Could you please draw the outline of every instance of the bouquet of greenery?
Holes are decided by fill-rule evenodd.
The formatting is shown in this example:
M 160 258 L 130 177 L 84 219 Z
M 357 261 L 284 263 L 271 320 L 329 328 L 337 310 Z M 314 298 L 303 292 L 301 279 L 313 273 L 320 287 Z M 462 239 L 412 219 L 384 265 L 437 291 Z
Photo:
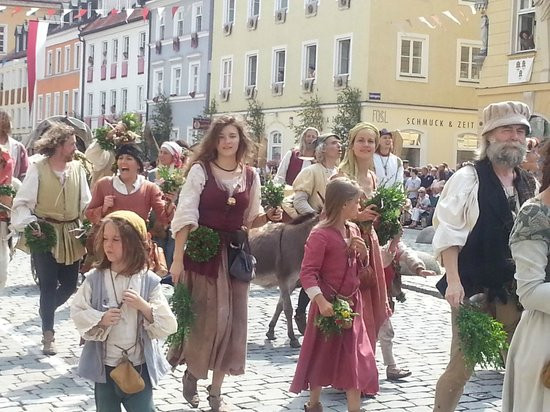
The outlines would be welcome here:
M 171 169 L 167 167 L 162 166 L 158 168 L 158 174 L 161 180 L 160 187 L 163 193 L 174 193 L 178 191 L 183 185 L 185 181 L 184 173 L 182 169 L 177 168 Z
M 71 233 L 80 241 L 83 246 L 86 246 L 87 240 L 90 234 L 92 229 L 92 225 L 90 221 L 88 219 L 84 219 L 80 227 L 70 230 Z
M 140 138 L 139 134 L 141 131 L 142 125 L 135 113 L 127 113 L 122 115 L 121 120 L 114 126 L 110 124 L 95 129 L 95 137 L 99 145 L 103 150 L 110 151 L 114 151 L 118 147 L 124 144 L 134 142 L 139 142 Z
M 43 221 L 36 221 L 28 224 L 24 230 L 24 237 L 27 245 L 32 253 L 40 253 L 49 252 L 55 246 L 57 239 L 54 227 L 50 223 Z
M 460 344 L 466 364 L 473 368 L 478 364 L 483 367 L 492 366 L 497 368 L 504 367 L 504 364 L 501 353 L 508 348 L 507 338 L 507 334 L 504 330 L 502 324 L 486 313 L 482 312 L 475 304 L 467 303 L 460 307 L 457 318 L 457 323 L 459 334 Z
M 171 346 L 177 346 L 181 345 L 188 334 L 195 319 L 195 314 L 192 309 L 192 304 L 193 304 L 191 296 L 186 286 L 180 283 L 175 286 L 173 295 L 169 300 L 172 310 L 176 317 L 178 325 L 177 331 L 166 339 L 166 343 Z
M 342 298 L 336 297 L 333 302 L 334 316 L 326 317 L 319 314 L 316 317 L 314 323 L 327 338 L 336 334 L 341 334 L 343 329 L 350 329 L 353 325 L 353 317 L 360 315 L 352 311 L 351 307 L 348 301 Z
M 218 233 L 212 229 L 204 226 L 199 226 L 196 230 L 190 233 L 186 245 L 185 254 L 192 260 L 196 262 L 206 262 L 211 260 L 218 253 L 220 245 L 220 238 Z
M 11 185 L 2 184 L 1 186 L 0 184 L 0 196 L 4 196 L 15 197 L 16 193 L 16 192 L 13 186 Z
M 268 179 L 261 189 L 262 206 L 276 208 L 281 206 L 284 198 L 284 185 L 279 184 L 275 183 L 272 179 Z
M 396 235 L 398 234 L 401 228 L 399 220 L 402 208 L 407 200 L 400 184 L 395 185 L 390 187 L 379 187 L 372 198 L 364 202 L 362 206 L 365 207 L 373 204 L 377 206 L 377 210 L 380 214 L 380 219 L 379 224 L 376 230 L 379 240 L 380 245 L 384 245 Z

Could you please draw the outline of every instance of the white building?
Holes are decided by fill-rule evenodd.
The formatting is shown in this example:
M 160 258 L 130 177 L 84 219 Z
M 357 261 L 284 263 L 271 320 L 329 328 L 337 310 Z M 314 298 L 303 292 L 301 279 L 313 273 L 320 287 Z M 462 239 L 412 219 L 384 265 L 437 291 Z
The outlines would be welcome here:
M 105 120 L 109 120 L 124 113 L 133 112 L 138 113 L 143 116 L 146 110 L 146 98 L 148 65 L 146 53 L 148 42 L 148 21 L 142 18 L 142 9 L 136 9 L 128 16 L 125 10 L 96 20 L 87 25 L 81 33 L 85 57 L 83 89 L 83 116 L 85 120 L 93 129 L 104 124 Z

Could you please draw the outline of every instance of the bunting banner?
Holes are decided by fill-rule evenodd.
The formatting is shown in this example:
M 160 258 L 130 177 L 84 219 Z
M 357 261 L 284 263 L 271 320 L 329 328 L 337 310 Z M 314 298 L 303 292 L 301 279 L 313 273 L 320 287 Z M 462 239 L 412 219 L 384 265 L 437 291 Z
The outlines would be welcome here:
M 45 20 L 31 20 L 29 23 L 27 54 L 27 66 L 29 114 L 32 110 L 34 98 L 34 93 L 37 76 L 37 67 L 36 62 L 44 60 L 45 45 L 49 22 Z

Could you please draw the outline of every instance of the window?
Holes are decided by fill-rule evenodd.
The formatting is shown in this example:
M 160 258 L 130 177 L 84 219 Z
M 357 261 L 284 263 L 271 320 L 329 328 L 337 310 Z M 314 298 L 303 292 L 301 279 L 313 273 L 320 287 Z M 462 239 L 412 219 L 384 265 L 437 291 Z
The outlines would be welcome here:
M 92 66 L 95 58 L 95 46 L 92 44 L 90 44 L 89 47 L 89 55 L 88 60 L 91 56 L 91 62 L 89 61 Z
M 7 32 L 7 25 L 0 25 L 0 53 L 6 53 L 7 49 L 7 36 L 6 38 Z
M 56 49 L 55 64 L 55 72 L 56 74 L 61 73 L 61 49 Z
M 111 114 L 115 114 L 117 111 L 117 94 L 116 90 L 111 90 L 110 95 L 110 112 Z
M 474 60 L 480 53 L 481 49 L 480 45 L 475 45 L 460 43 L 459 41 L 458 48 L 458 55 L 459 60 L 458 75 L 458 80 L 461 82 L 479 83 L 479 79 L 480 69 L 479 64 Z
M 143 86 L 139 85 L 141 86 L 137 86 L 137 103 L 136 107 L 137 107 L 139 111 L 143 111 L 144 109 L 143 87 Z
M 66 46 L 64 50 L 64 71 L 66 72 L 70 71 L 70 46 Z
M 270 161 L 275 161 L 279 162 L 281 160 L 282 144 L 282 135 L 279 131 L 275 131 L 270 134 L 269 151 L 268 156 Z
M 56 92 L 55 94 L 54 92 L 54 105 L 52 113 L 54 115 L 59 115 L 60 113 L 60 99 L 61 97 L 60 92 Z
M 106 65 L 107 63 L 108 44 L 108 43 L 109 42 L 105 41 L 103 42 L 102 43 L 102 64 Z
M 403 146 L 401 158 L 404 160 L 408 160 L 411 166 L 419 166 L 421 163 L 421 142 L 422 132 L 415 130 L 406 130 L 401 132 L 403 140 Z
M 191 62 L 189 65 L 189 70 L 188 89 L 188 93 L 197 93 L 199 90 L 200 67 L 200 62 Z
M 39 121 L 44 119 L 44 117 L 43 96 L 41 95 L 40 94 L 37 98 L 37 109 L 36 107 L 37 113 L 37 120 Z
M 92 116 L 93 114 L 93 93 L 88 93 L 88 110 L 87 112 L 88 116 Z
M 176 66 L 178 67 L 172 67 L 171 72 L 171 87 L 170 94 L 171 96 L 180 95 L 181 93 L 181 86 L 182 70 L 181 66 Z
M 53 53 L 51 50 L 47 52 L 47 73 L 48 75 L 52 75 L 53 73 Z
M 202 3 L 194 3 L 192 7 L 192 24 L 191 31 L 194 32 L 200 32 L 202 29 Z
M 163 94 L 164 87 L 163 86 L 163 69 L 159 69 L 154 71 L 154 95 L 157 96 Z
M 517 42 L 515 51 L 535 50 L 535 45 L 534 40 L 536 24 L 534 0 L 516 0 L 517 13 L 516 18 L 516 34 Z
M 123 39 L 123 60 L 128 60 L 129 54 L 129 36 L 124 36 Z
M 252 17 L 258 17 L 260 14 L 260 0 L 249 0 L 249 16 Z
M 69 113 L 69 93 L 70 92 L 66 91 L 64 92 L 63 93 L 63 112 L 60 114 L 64 115 L 68 115 Z
M 457 159 L 456 163 L 459 164 L 466 161 L 472 161 L 475 157 L 475 153 L 478 148 L 479 142 L 478 136 L 475 134 L 469 133 L 465 133 L 458 136 L 457 141 Z
M 251 54 L 246 56 L 246 79 L 245 83 L 246 87 L 255 86 L 257 85 L 257 80 L 258 58 L 258 54 Z
M 128 109 L 128 90 L 124 88 L 124 89 L 121 90 L 121 100 L 122 98 L 121 105 L 121 111 L 122 113 L 126 113 Z
M 183 36 L 184 32 L 184 14 L 183 7 L 180 7 L 176 13 L 175 15 L 174 24 L 174 37 L 176 37 Z
M 79 90 L 77 89 L 73 89 L 72 108 L 73 114 L 74 112 L 75 117 L 79 117 L 79 108 L 80 104 L 79 99 Z
M 139 35 L 139 56 L 145 56 L 146 40 L 146 33 L 144 32 L 140 32 Z
M 288 10 L 288 0 L 276 0 L 276 10 Z
M 164 40 L 165 36 L 165 22 L 164 11 L 162 14 L 159 12 L 157 23 L 158 22 L 157 40 Z
M 336 40 L 336 67 L 335 74 L 336 76 L 349 75 L 351 67 L 351 38 L 342 38 Z
M 74 66 L 75 70 L 80 69 L 81 51 L 81 44 L 79 43 L 75 43 L 74 48 Z
M 221 72 L 222 78 L 221 80 L 222 90 L 226 90 L 231 89 L 232 83 L 232 58 L 226 58 L 221 61 L 222 68 Z
M 317 54 L 317 44 L 307 44 L 304 46 L 303 69 L 303 79 L 316 79 Z
M 428 72 L 428 36 L 415 34 L 411 35 L 399 33 L 398 36 L 398 48 L 399 52 L 398 65 L 398 77 L 402 79 L 414 79 L 415 78 L 426 79 Z
M 112 61 L 113 63 L 117 63 L 118 59 L 118 39 L 113 39 L 112 44 Z
M 225 14 L 224 23 L 226 24 L 230 23 L 234 23 L 235 19 L 235 0 L 225 0 Z
M 106 112 L 106 93 L 107 92 L 103 91 L 101 92 L 100 93 L 100 112 L 103 116 Z
M 286 50 L 275 50 L 273 60 L 273 83 L 284 83 L 285 79 L 286 54 Z

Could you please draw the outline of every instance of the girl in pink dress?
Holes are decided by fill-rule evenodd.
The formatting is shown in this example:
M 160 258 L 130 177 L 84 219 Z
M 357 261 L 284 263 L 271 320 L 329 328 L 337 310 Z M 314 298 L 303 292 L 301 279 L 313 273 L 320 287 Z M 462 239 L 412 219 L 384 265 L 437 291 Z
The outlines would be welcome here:
M 368 250 L 357 226 L 348 220 L 357 218 L 361 190 L 358 185 L 346 178 L 336 178 L 327 185 L 325 204 L 326 216 L 311 233 L 307 241 L 300 276 L 302 284 L 313 303 L 310 307 L 307 326 L 294 378 L 290 390 L 295 393 L 310 389 L 310 400 L 305 406 L 305 411 L 322 412 L 320 401 L 321 388 L 326 385 L 346 392 L 349 411 L 360 411 L 360 392 L 370 392 L 373 387 L 378 388 L 378 375 L 372 348 L 363 321 L 363 304 L 359 286 L 359 272 L 368 262 Z M 352 328 L 342 330 L 340 334 L 325 336 L 314 324 L 316 316 L 334 316 L 332 302 L 336 296 L 348 300 L 354 312 L 360 314 L 354 318 Z

